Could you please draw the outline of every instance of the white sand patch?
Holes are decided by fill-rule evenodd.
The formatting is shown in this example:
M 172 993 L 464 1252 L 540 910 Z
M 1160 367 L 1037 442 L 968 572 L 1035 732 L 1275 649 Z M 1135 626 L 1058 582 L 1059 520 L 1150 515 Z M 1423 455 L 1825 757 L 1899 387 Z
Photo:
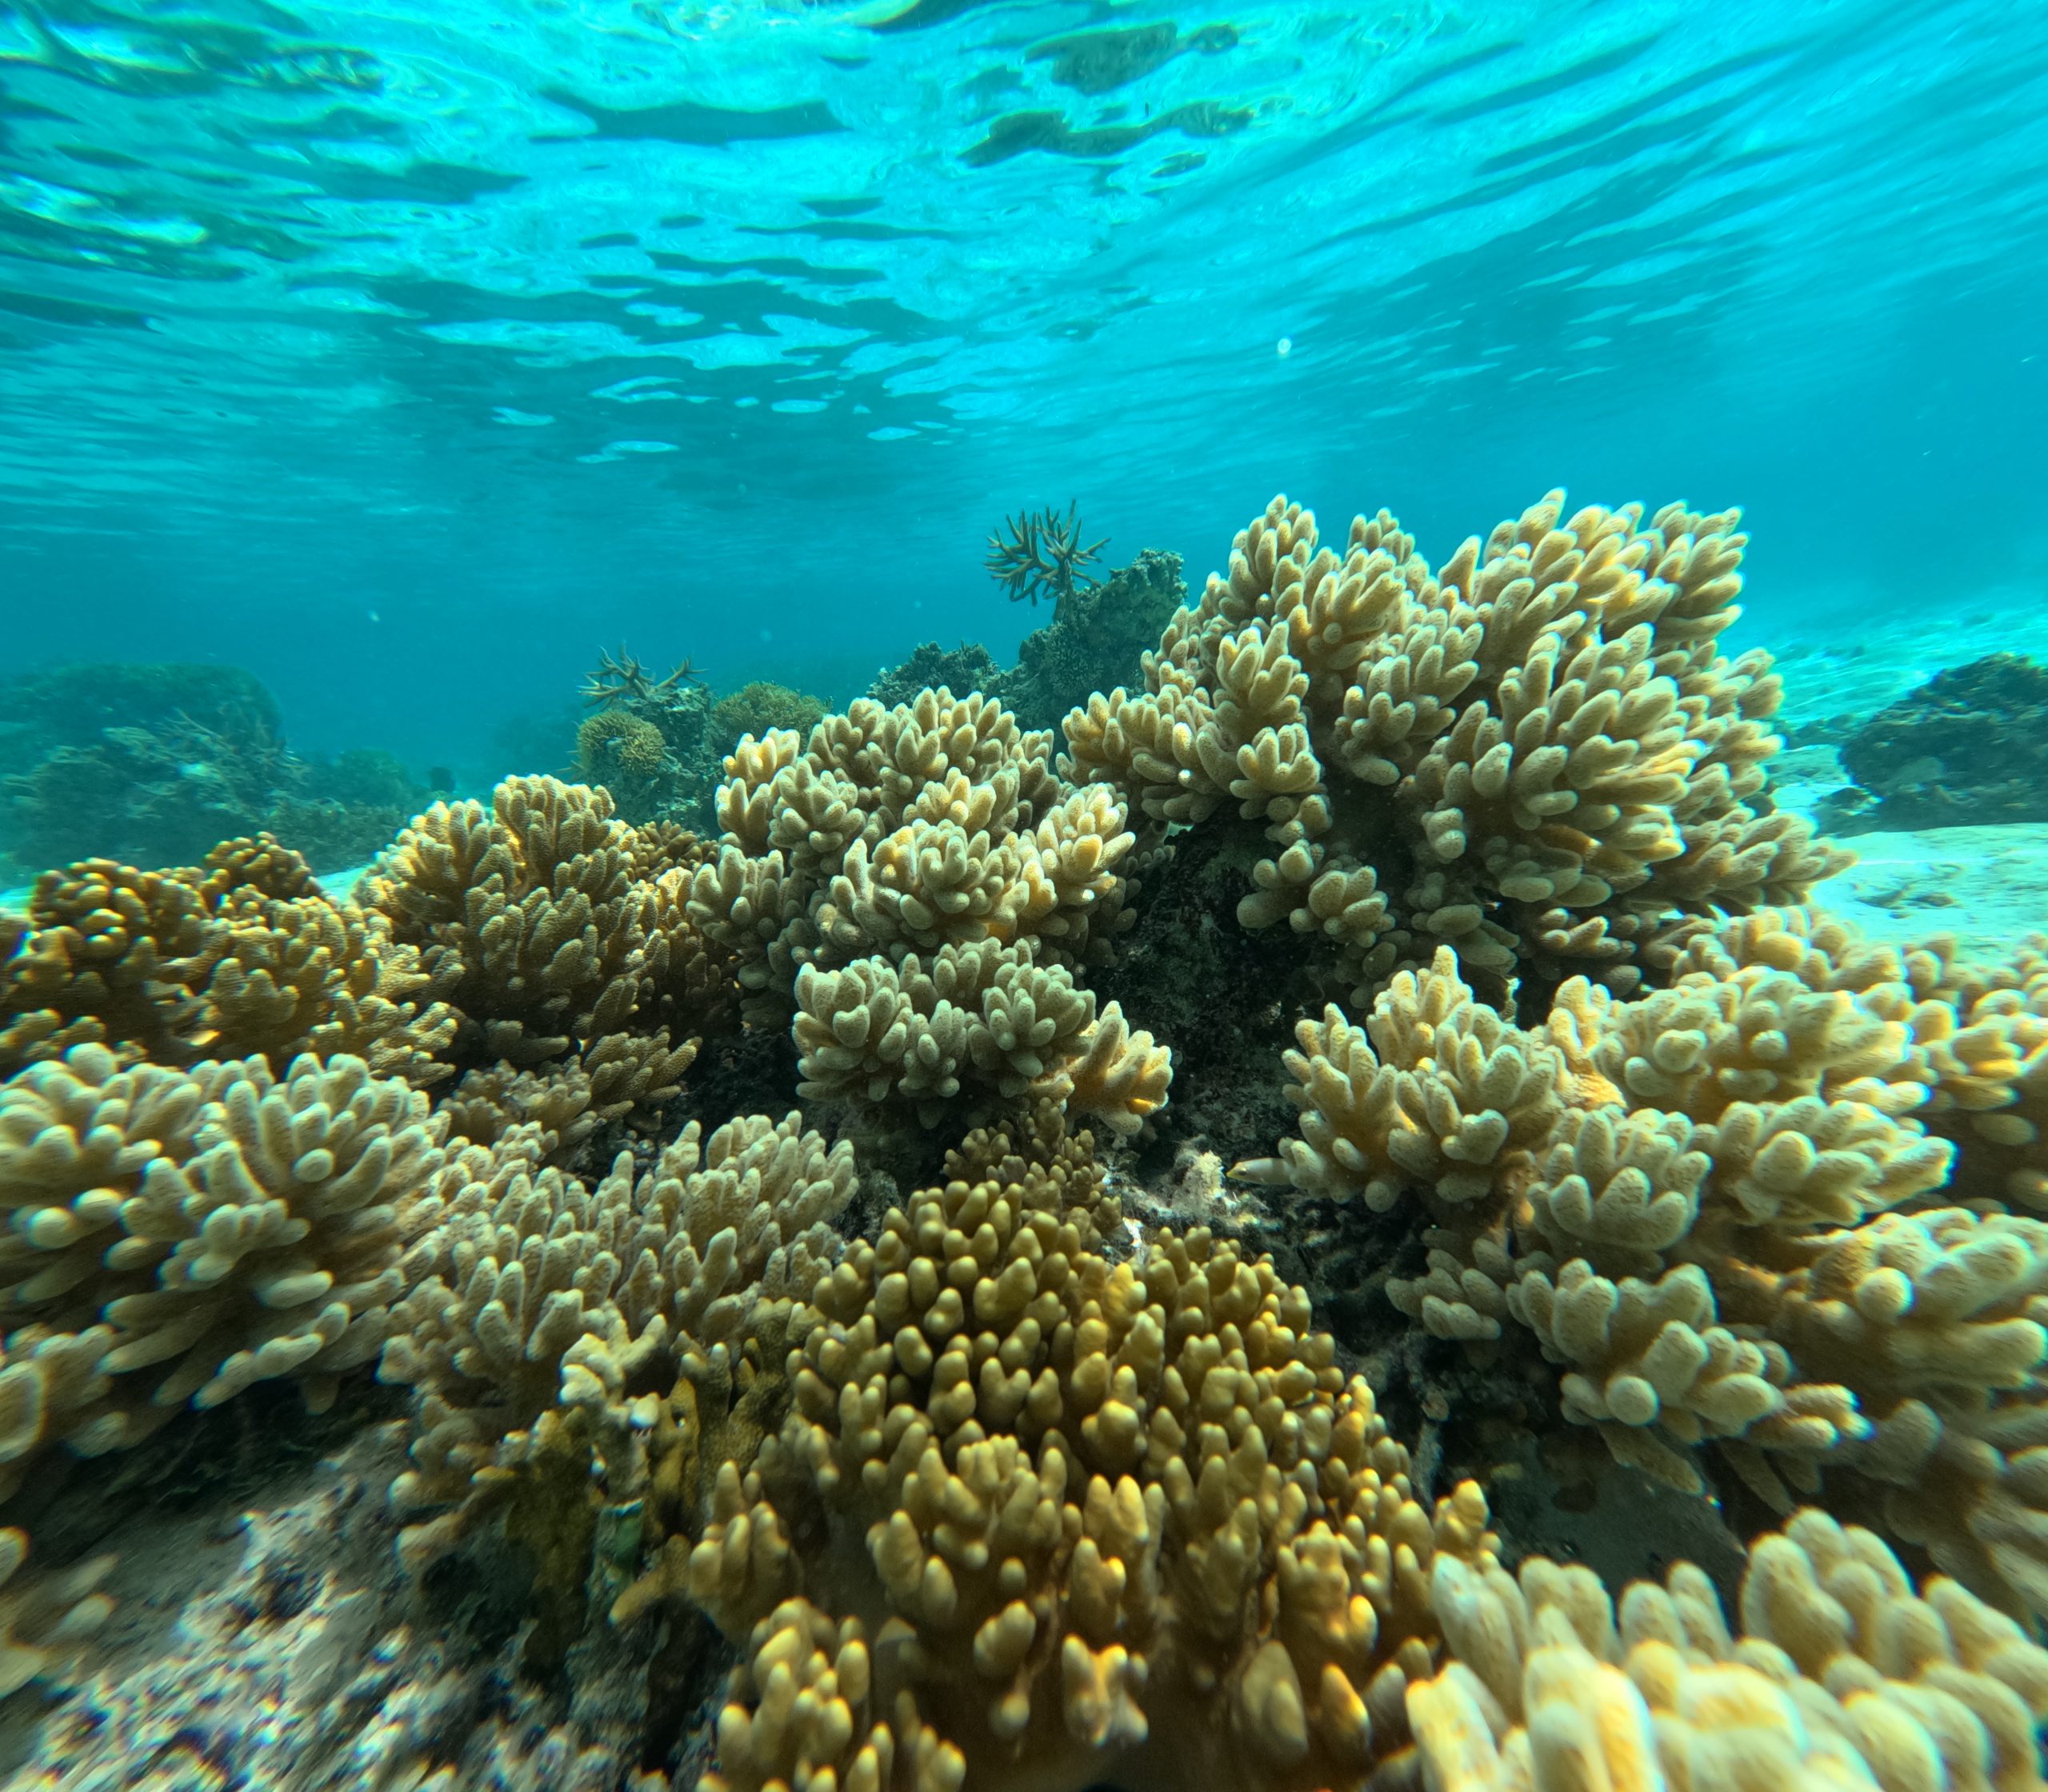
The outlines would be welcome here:
M 1966 950 L 1987 951 L 2048 929 L 2048 822 L 1861 834 L 1842 842 L 1858 854 L 1856 866 L 1815 888 L 1812 898 L 1818 906 L 1850 920 L 1872 938 L 1899 944 L 1942 934 L 1954 934 Z

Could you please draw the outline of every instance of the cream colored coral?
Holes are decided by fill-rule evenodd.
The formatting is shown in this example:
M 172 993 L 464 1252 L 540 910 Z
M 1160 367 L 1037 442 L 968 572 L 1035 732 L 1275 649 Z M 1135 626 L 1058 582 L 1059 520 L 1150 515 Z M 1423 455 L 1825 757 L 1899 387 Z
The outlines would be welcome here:
M 275 1082 L 259 1059 L 234 1068 L 210 1104 L 196 1155 L 182 1165 L 160 1158 L 146 1166 L 138 1192 L 121 1206 L 122 1238 L 106 1250 L 104 1262 L 116 1274 L 148 1270 L 152 1286 L 108 1301 L 105 1315 L 120 1336 L 101 1366 L 114 1375 L 168 1362 L 174 1365 L 153 1390 L 157 1405 L 214 1406 L 259 1379 L 294 1374 L 316 1406 L 332 1400 L 335 1375 L 374 1358 L 384 1340 L 389 1303 L 400 1294 L 398 1202 L 414 1194 L 439 1165 L 441 1129 L 429 1121 L 426 1098 L 398 1081 L 373 1078 L 360 1059 L 301 1058 Z
M 1932 1136 L 1916 1114 L 1998 1115 L 1997 1074 L 2017 1074 L 2017 1054 L 1972 1050 L 1982 1074 L 1946 1098 L 1938 1091 L 1961 1077 L 1925 1044 L 1952 1037 L 1931 1018 L 1961 975 L 1941 950 L 1885 958 L 1830 925 L 1761 915 L 1677 942 L 1671 987 L 1628 1001 L 1578 978 L 1560 987 L 1542 1028 L 1518 1029 L 1478 1004 L 1446 954 L 1426 976 L 1398 973 L 1361 1030 L 1333 1008 L 1288 1058 L 1301 1132 L 1238 1174 L 1316 1195 L 1362 1194 L 1378 1208 L 1411 1196 L 1424 1210 L 1420 1271 L 1398 1264 L 1386 1293 L 1434 1336 L 1490 1346 L 1519 1326 L 1559 1369 L 1562 1416 L 1598 1428 L 1618 1458 L 1682 1488 L 1700 1486 L 1696 1448 L 1710 1442 L 1744 1481 L 1782 1510 L 1830 1473 L 1878 1482 L 1890 1524 L 1985 1596 L 2017 1610 L 2048 1610 L 2048 1306 L 2036 1313 L 2048 1251 L 2035 1222 L 1994 1211 L 1914 1210 L 1957 1177 L 1970 1187 L 1969 1150 Z
M 4 1698 L 36 1679 L 62 1669 L 71 1662 L 112 1612 L 113 1601 L 95 1590 L 114 1566 L 112 1555 L 101 1556 L 60 1573 L 24 1571 L 29 1541 L 22 1530 L 0 1529 L 0 1698 Z
M 280 1081 L 261 1058 L 174 1071 L 146 1065 L 119 1070 L 110 1050 L 98 1045 L 74 1047 L 62 1062 L 34 1065 L 0 1089 L 0 1176 L 15 1205 L 0 1265 L 6 1298 L 25 1324 L 10 1329 L 0 1371 L 0 1459 L 6 1480 L 18 1480 L 42 1449 L 60 1441 L 86 1454 L 134 1442 L 183 1404 L 216 1405 L 260 1379 L 290 1375 L 315 1406 L 332 1399 L 336 1376 L 374 1358 L 383 1341 L 390 1303 L 400 1294 L 401 1213 L 439 1167 L 443 1122 L 429 1117 L 427 1098 L 397 1078 L 376 1078 L 359 1058 L 300 1057 Z
M 535 1168 L 539 1140 L 515 1132 L 492 1150 L 472 1146 L 452 1158 L 426 1199 L 429 1224 L 406 1262 L 411 1290 L 395 1310 L 379 1373 L 422 1391 L 411 1469 L 392 1490 L 399 1510 L 454 1509 L 409 1529 L 402 1544 L 415 1565 L 449 1546 L 548 1454 L 602 1462 L 618 1499 L 628 1498 L 646 1470 L 637 1439 L 654 1424 L 656 1397 L 675 1380 L 678 1354 L 731 1337 L 766 1304 L 787 1303 L 832 1267 L 839 1245 L 830 1223 L 852 1197 L 854 1178 L 850 1148 L 830 1150 L 792 1114 L 778 1124 L 762 1117 L 736 1120 L 705 1139 L 694 1122 L 637 1179 L 630 1152 L 594 1190 L 556 1170 Z
M 865 699 L 819 722 L 806 742 L 792 733 L 743 740 L 728 760 L 718 806 L 724 834 L 717 858 L 690 874 L 686 904 L 692 924 L 734 958 L 750 1021 L 791 1018 L 808 1094 L 866 1104 L 902 1098 L 931 1122 L 964 1085 L 1014 1096 L 1057 1074 L 1093 1022 L 1092 1000 L 1072 982 L 1074 967 L 1100 962 L 1131 920 L 1126 868 L 1136 842 L 1124 805 L 1105 786 L 1074 790 L 1052 772 L 1049 736 L 1026 732 L 996 702 L 940 690 L 891 709 Z
M 1354 1026 L 1332 1006 L 1322 1022 L 1302 1022 L 1299 1049 L 1286 1054 L 1290 1098 L 1302 1113 L 1301 1138 L 1282 1142 L 1281 1156 L 1239 1165 L 1240 1176 L 1341 1196 L 1359 1193 L 1375 1210 L 1390 1209 L 1406 1189 L 1452 1205 L 1470 1204 L 1502 1190 L 1542 1142 L 1562 1107 L 1562 1062 L 1543 1041 L 1516 1033 L 1495 1012 L 1475 1002 L 1446 947 L 1426 974 L 1401 972 L 1377 1001 L 1363 1030 Z
M 896 1097 L 912 1104 L 926 1124 L 936 1124 L 964 1090 L 1011 1099 L 1051 1096 L 1129 1133 L 1163 1104 L 1171 1078 L 1171 1057 L 1146 1034 L 1131 1034 L 1115 1004 L 1098 1018 L 1093 998 L 1061 964 L 1039 965 L 1030 942 L 1007 946 L 988 939 L 970 946 L 943 947 L 927 961 L 909 954 L 897 966 L 876 956 L 830 971 L 807 964 L 796 978 L 798 1010 L 793 1029 L 806 1096 L 871 1105 Z
M 1319 963 L 1362 1006 L 1400 962 L 1426 963 L 1439 943 L 1453 946 L 1467 972 L 1506 980 L 1521 963 L 1554 980 L 1582 969 L 1632 988 L 1637 955 L 1678 914 L 1794 895 L 1842 862 L 1801 821 L 1768 810 L 1762 764 L 1778 746 L 1766 724 L 1779 694 L 1765 656 L 1722 658 L 1714 641 L 1734 615 L 1743 545 L 1736 516 L 1588 508 L 1567 518 L 1557 492 L 1481 541 L 1471 538 L 1433 576 L 1391 516 L 1355 518 L 1342 554 L 1322 543 L 1314 514 L 1279 497 L 1234 541 L 1228 569 L 1170 622 L 1146 665 L 1146 689 L 1094 698 L 1066 721 L 1070 774 L 1112 785 L 1150 823 L 1202 824 L 1228 797 L 1271 842 L 1239 918 L 1250 928 L 1290 924 L 1335 946 Z
M 1445 1558 L 1435 1568 L 1433 1594 L 1454 1660 L 1432 1680 L 1410 1687 L 1406 1702 L 1426 1784 L 1459 1792 L 1510 1787 L 1570 1792 L 1599 1786 L 1950 1786 L 2020 1792 L 2042 1783 L 2036 1726 L 2048 1712 L 2048 1653 L 1952 1582 L 1935 1579 L 1920 1594 L 1877 1537 L 1809 1510 L 1753 1546 L 1740 1599 L 1745 1636 L 1731 1638 L 1710 1582 L 1689 1563 L 1674 1568 L 1665 1587 L 1635 1584 L 1614 1610 L 1590 1574 L 1532 1558 L 1516 1578 Z

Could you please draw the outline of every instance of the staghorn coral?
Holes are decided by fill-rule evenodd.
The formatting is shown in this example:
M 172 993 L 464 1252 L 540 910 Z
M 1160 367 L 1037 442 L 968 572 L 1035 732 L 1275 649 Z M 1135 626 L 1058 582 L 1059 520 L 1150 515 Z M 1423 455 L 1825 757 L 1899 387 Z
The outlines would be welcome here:
M 1530 1558 L 1516 1576 L 1444 1558 L 1434 1570 L 1433 1601 L 1453 1659 L 1434 1679 L 1408 1689 L 1406 1703 L 1424 1784 L 1459 1792 L 1513 1787 L 1550 1792 L 1594 1786 L 1821 1785 L 1967 1787 L 2017 1792 L 2042 1784 L 2037 1726 L 2048 1713 L 2048 1654 L 1953 1582 L 1935 1578 L 1918 1591 L 1878 1538 L 1809 1509 L 1753 1546 L 1738 1602 L 1743 1635 L 1732 1638 L 1710 1582 L 1689 1563 L 1673 1568 L 1664 1586 L 1637 1582 L 1614 1604 L 1588 1570 Z
M 1300 1134 L 1237 1170 L 1248 1178 L 1388 1210 L 1410 1202 L 1423 1216 L 1422 1271 L 1388 1282 L 1394 1304 L 1436 1336 L 1489 1349 L 1522 1327 L 1558 1368 L 1563 1415 L 1598 1429 L 1617 1457 L 1682 1487 L 1699 1486 L 1694 1452 L 1711 1442 L 1736 1474 L 1779 1510 L 1838 1481 L 1871 1490 L 1890 1528 L 1982 1596 L 2012 1610 L 2048 1612 L 2048 1222 L 2018 1212 L 2048 1156 L 2033 1115 L 2042 1064 L 2040 962 L 2029 953 L 2008 967 L 1958 967 L 1940 943 L 1903 954 L 1869 947 L 1838 923 L 1769 910 L 1696 930 L 1666 946 L 1669 987 L 1622 1001 L 1580 978 L 1563 985 L 1542 1028 L 1518 1028 L 1476 1001 L 1447 948 L 1427 974 L 1397 973 L 1358 1028 L 1333 1006 L 1287 1058 Z
M 1489 998 L 1550 988 L 1578 971 L 1625 990 L 1641 979 L 1642 953 L 1680 918 L 1795 899 L 1843 862 L 1800 821 L 1772 812 L 1764 764 L 1779 744 L 1767 726 L 1779 690 L 1761 652 L 1722 658 L 1714 641 L 1735 617 L 1743 546 L 1738 515 L 1589 508 L 1566 518 L 1556 492 L 1432 572 L 1389 514 L 1354 519 L 1342 553 L 1322 542 L 1313 514 L 1279 498 L 1234 541 L 1230 569 L 1171 620 L 1145 666 L 1145 690 L 1098 694 L 1065 721 L 1069 775 L 1113 784 L 1150 839 L 1171 826 L 1202 824 L 1230 803 L 1242 820 L 1262 824 L 1267 846 L 1238 918 L 1254 930 L 1285 922 L 1321 942 L 1321 973 L 1362 1005 L 1399 966 L 1422 964 L 1447 944 Z
M 184 1406 L 214 1406 L 259 1380 L 290 1375 L 316 1410 L 332 1402 L 338 1374 L 374 1359 L 384 1341 L 391 1302 L 401 1294 L 402 1210 L 441 1170 L 443 1122 L 429 1117 L 426 1097 L 397 1079 L 374 1078 L 359 1058 L 301 1057 L 280 1079 L 260 1058 L 180 1071 L 145 1064 L 122 1069 L 106 1047 L 87 1045 L 0 1084 L 0 1194 L 10 1225 L 0 1243 L 0 1293 L 10 1322 L 0 1353 L 0 1491 L 10 1491 L 42 1451 L 61 1442 L 88 1455 L 137 1442 Z
M 1053 506 L 1022 510 L 1015 518 L 1006 517 L 1001 530 L 990 534 L 985 567 L 1014 602 L 1029 598 L 1034 609 L 1042 595 L 1052 600 L 1056 616 L 1078 598 L 1092 590 L 1101 582 L 1085 570 L 1096 560 L 1107 538 L 1083 546 L 1075 503 L 1063 518 Z
M 402 1547 L 416 1564 L 446 1549 L 494 1506 L 566 1461 L 588 1486 L 587 1462 L 602 1463 L 614 1501 L 633 1498 L 646 1471 L 638 1439 L 650 1424 L 658 1394 L 676 1381 L 678 1356 L 730 1340 L 759 1306 L 787 1301 L 836 1261 L 839 1242 L 830 1224 L 853 1193 L 851 1148 L 829 1149 L 792 1114 L 781 1122 L 742 1118 L 704 1137 L 693 1122 L 639 1178 L 627 1153 L 594 1188 L 534 1162 L 541 1140 L 517 1129 L 493 1149 L 473 1146 L 452 1156 L 418 1217 L 426 1229 L 404 1265 L 410 1292 L 396 1307 L 379 1374 L 422 1392 L 412 1469 L 393 1490 L 400 1511 L 449 1509 L 408 1529 Z
M 1336 1369 L 1330 1339 L 1310 1331 L 1307 1296 L 1207 1232 L 1161 1235 L 1121 1265 L 1102 1255 L 1100 1226 L 1115 1223 L 1084 1140 L 1061 1142 L 1044 1110 L 1029 1129 L 976 1134 L 953 1159 L 954 1179 L 886 1214 L 874 1242 L 855 1242 L 790 1327 L 789 1413 L 751 1462 L 718 1467 L 694 1547 L 671 1542 L 654 1592 L 692 1600 L 747 1650 L 718 1724 L 718 1789 L 825 1783 L 903 1788 L 1073 1785 L 1131 1772 L 1177 1785 L 1353 1786 L 1402 1740 L 1402 1688 L 1431 1671 L 1438 1634 L 1426 1590 L 1434 1560 L 1492 1561 L 1484 1502 L 1470 1485 L 1428 1512 L 1409 1485 L 1407 1454 L 1387 1435 L 1366 1383 Z
M 891 710 L 864 700 L 818 724 L 806 746 L 792 730 L 745 738 L 729 758 L 718 805 L 723 831 L 718 856 L 693 873 L 687 914 L 702 934 L 734 960 L 747 1018 L 758 1026 L 794 1019 L 806 1094 L 868 1105 L 900 1097 L 931 1125 L 966 1084 L 1005 1098 L 1073 1089 L 1072 1066 L 1086 1062 L 1085 1095 L 1131 1129 L 1163 1102 L 1170 1063 L 1146 1034 L 1129 1034 L 1120 1013 L 1100 1014 L 1073 970 L 1102 960 L 1128 922 L 1130 834 L 1122 807 L 1104 790 L 1070 790 L 1052 773 L 1048 737 L 1026 732 L 994 701 L 940 690 Z

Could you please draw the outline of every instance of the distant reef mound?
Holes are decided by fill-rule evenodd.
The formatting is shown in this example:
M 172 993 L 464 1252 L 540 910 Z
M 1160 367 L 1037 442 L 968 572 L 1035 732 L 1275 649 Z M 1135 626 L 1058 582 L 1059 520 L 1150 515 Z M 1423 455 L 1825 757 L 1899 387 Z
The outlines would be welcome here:
M 1138 681 L 1142 653 L 1156 645 L 1166 622 L 1186 599 L 1186 588 L 1179 554 L 1147 549 L 1102 582 L 1062 596 L 1052 622 L 1023 639 L 1015 666 L 1002 669 L 979 643 L 963 642 L 951 650 L 930 642 L 874 682 L 866 695 L 888 706 L 909 702 L 926 688 L 978 690 L 1002 704 L 1028 729 L 1057 728 L 1070 710 L 1085 707 L 1094 692 Z
M 1942 671 L 1856 728 L 1841 742 L 1840 758 L 1854 786 L 1832 799 L 1834 830 L 1842 833 L 2048 821 L 2048 669 L 2027 657 L 2001 652 Z
M 238 666 L 182 662 L 81 662 L 46 667 L 0 683 L 0 764 L 20 768 L 0 778 L 0 884 L 18 873 L 102 854 L 150 870 L 198 859 L 221 839 L 269 832 L 323 867 L 360 862 L 382 845 L 434 794 L 388 752 L 354 749 L 333 758 L 299 756 L 288 749 L 275 697 L 254 674 Z

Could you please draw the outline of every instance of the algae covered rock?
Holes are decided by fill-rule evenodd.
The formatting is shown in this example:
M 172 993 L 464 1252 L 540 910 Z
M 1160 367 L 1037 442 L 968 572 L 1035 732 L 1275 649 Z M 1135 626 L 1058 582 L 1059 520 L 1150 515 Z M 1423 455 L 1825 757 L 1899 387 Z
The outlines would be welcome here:
M 2048 670 L 2027 657 L 2001 653 L 1942 671 L 1862 725 L 1843 741 L 1840 753 L 1846 770 L 1868 799 L 1837 825 L 1842 833 L 2048 821 Z

